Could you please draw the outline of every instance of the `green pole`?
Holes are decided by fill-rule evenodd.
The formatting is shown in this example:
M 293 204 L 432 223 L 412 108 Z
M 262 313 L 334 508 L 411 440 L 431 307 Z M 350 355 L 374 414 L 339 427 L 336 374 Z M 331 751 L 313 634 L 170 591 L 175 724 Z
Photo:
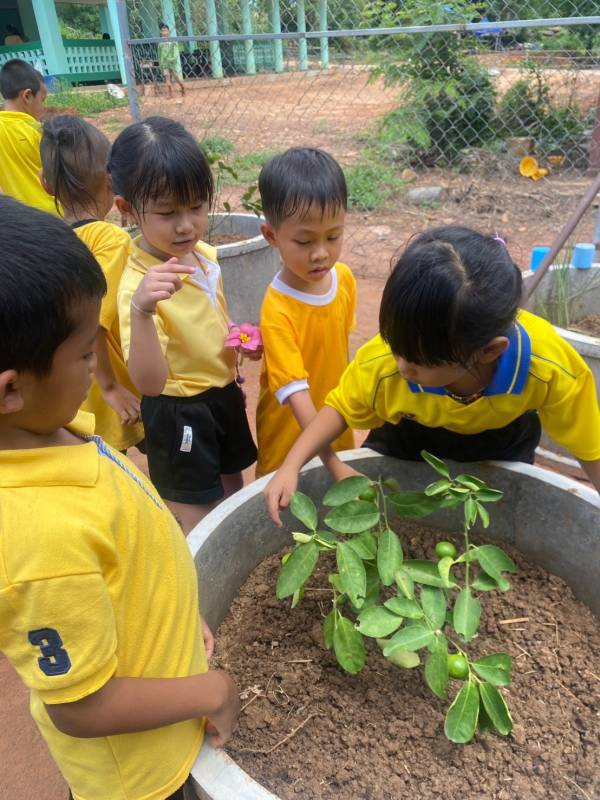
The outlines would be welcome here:
M 185 18 L 186 32 L 187 36 L 194 36 L 192 17 L 191 3 L 190 0 L 183 0 L 184 14 Z M 195 42 L 188 42 L 188 49 L 191 54 L 195 48 Z
M 320 32 L 328 31 L 328 17 L 327 0 L 319 0 L 319 22 Z M 329 65 L 329 47 L 328 45 L 329 41 L 327 37 L 321 37 L 320 40 L 321 64 L 322 69 L 327 69 Z
M 251 75 L 256 74 L 256 68 L 254 54 L 254 44 L 252 40 L 244 40 L 245 56 L 246 74 Z M 247 35 L 252 33 L 252 25 L 250 4 L 250 0 L 241 0 L 242 24 L 243 33 Z
M 223 78 L 223 69 L 220 49 L 220 45 L 218 41 L 209 41 L 211 64 L 213 77 L 218 79 Z M 218 29 L 217 14 L 215 0 L 206 0 L 207 23 L 208 33 L 211 37 L 218 35 Z
M 69 75 L 69 70 L 66 53 L 62 38 L 58 19 L 54 2 L 45 2 L 45 0 L 32 0 L 32 6 L 40 36 L 41 43 L 44 53 L 47 71 L 49 75 L 55 75 L 65 77 Z
M 271 20 L 273 33 L 277 34 L 281 34 L 281 20 L 280 15 L 279 0 L 271 0 Z M 283 43 L 281 39 L 275 39 L 273 45 L 274 49 L 275 69 L 277 73 L 282 73 L 284 68 L 283 55 Z
M 120 33 L 118 13 L 118 5 L 116 0 L 107 0 L 107 5 L 105 8 L 105 23 L 107 26 L 107 31 L 111 36 L 115 43 L 121 77 L 121 81 L 125 86 L 127 83 L 127 72 L 125 62 L 125 46 L 122 40 Z
M 307 41 L 304 37 L 300 37 L 298 43 L 299 65 L 300 70 L 308 70 L 308 56 Z M 297 29 L 299 33 L 306 33 L 305 0 L 297 0 Z

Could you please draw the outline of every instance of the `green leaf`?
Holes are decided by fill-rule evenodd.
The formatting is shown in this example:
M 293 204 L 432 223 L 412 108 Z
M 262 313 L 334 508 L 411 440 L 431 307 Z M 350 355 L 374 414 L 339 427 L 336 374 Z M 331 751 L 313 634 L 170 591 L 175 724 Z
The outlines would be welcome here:
M 315 541 L 326 549 L 333 549 L 336 547 L 338 540 L 336 536 L 329 531 L 323 530 L 317 530 L 316 535 Z
M 453 558 L 449 557 L 444 557 L 439 560 L 437 564 L 438 572 L 445 586 L 453 585 L 450 575 L 450 570 L 453 566 L 454 562 Z
M 443 498 L 437 497 L 429 497 L 423 493 L 415 492 L 398 492 L 389 496 L 389 500 L 393 507 L 395 512 L 400 516 L 418 518 L 426 516 L 442 506 Z
M 389 657 L 395 650 L 400 649 L 414 651 L 426 646 L 434 640 L 434 633 L 427 627 L 419 623 L 415 623 L 400 630 L 392 637 L 384 651 L 384 656 Z
M 471 528 L 475 522 L 477 518 L 477 503 L 471 495 L 466 500 L 464 504 L 464 517 L 467 528 Z
M 394 581 L 394 575 L 401 566 L 403 561 L 403 553 L 400 540 L 396 533 L 389 529 L 386 529 L 380 534 L 377 551 L 377 566 L 382 583 L 386 586 L 390 586 Z
M 328 577 L 329 582 L 338 594 L 343 594 L 343 591 L 339 575 L 335 573 L 331 573 Z
M 423 610 L 431 625 L 436 629 L 440 629 L 445 625 L 446 609 L 446 599 L 444 594 L 439 588 L 435 588 L 428 586 L 424 586 L 421 591 L 420 599 Z
M 292 496 L 290 504 L 291 513 L 307 527 L 311 530 L 316 530 L 318 518 L 316 508 L 312 500 L 306 495 L 300 492 L 296 491 Z
M 500 548 L 494 545 L 482 545 L 477 548 L 477 559 L 483 570 L 497 582 L 500 588 L 504 591 L 511 585 L 508 582 L 502 575 L 503 571 L 514 573 L 517 571 L 517 567 L 510 557 Z
M 420 454 L 423 459 L 437 472 L 444 477 L 449 479 L 450 477 L 449 469 L 444 462 L 435 456 L 428 452 L 423 449 Z
M 348 673 L 355 674 L 359 672 L 363 669 L 365 661 L 365 651 L 363 637 L 349 619 L 340 615 L 335 624 L 333 639 L 334 650 L 339 664 Z
M 447 480 L 441 480 L 427 486 L 424 491 L 425 495 L 429 497 L 433 497 L 437 495 L 444 494 L 448 490 L 451 485 L 451 481 Z
M 483 489 L 487 489 L 487 485 L 483 481 L 476 477 L 471 475 L 465 474 L 460 474 L 454 479 L 456 483 L 459 483 L 464 486 L 473 491 L 477 491 Z
M 399 628 L 403 622 L 402 618 L 396 615 L 387 609 L 381 606 L 372 606 L 359 613 L 357 628 L 363 635 L 375 638 L 379 638 L 388 636 Z
M 379 522 L 380 514 L 374 503 L 358 500 L 352 500 L 336 507 L 325 516 L 325 522 L 329 527 L 338 532 L 343 533 L 350 534 L 362 532 L 374 527 Z
M 418 603 L 414 599 L 410 599 L 403 597 L 392 597 L 384 602 L 384 606 L 398 616 L 410 619 L 421 619 L 424 615 L 423 611 Z
M 366 594 L 366 572 L 362 561 L 347 542 L 339 542 L 336 549 L 336 559 L 339 573 L 340 581 L 343 591 L 348 597 L 353 605 L 358 608 L 363 604 Z
M 394 579 L 401 593 L 408 599 L 414 598 L 414 580 L 404 566 L 402 566 L 395 572 Z
M 277 580 L 276 589 L 276 595 L 280 600 L 292 595 L 295 591 L 301 587 L 312 573 L 319 557 L 319 547 L 313 542 L 300 545 L 291 553 L 290 557 L 282 567 Z
M 507 735 L 512 729 L 513 724 L 511 716 L 505 701 L 503 697 L 495 687 L 488 683 L 482 683 L 479 687 L 482 703 L 489 717 L 497 731 L 503 735 Z
M 482 522 L 484 528 L 488 529 L 490 521 L 490 517 L 487 510 L 481 503 L 477 502 L 476 507 L 477 505 L 477 511 Z
M 472 595 L 470 589 L 463 588 L 459 594 L 454 605 L 453 618 L 453 625 L 455 629 L 467 642 L 471 640 L 477 631 L 480 623 L 481 607 L 480 601 Z
M 334 608 L 325 618 L 323 622 L 323 635 L 326 648 L 330 651 L 333 646 L 334 633 L 337 611 Z
M 326 493 L 323 499 L 323 505 L 331 507 L 336 507 L 344 504 L 356 498 L 367 489 L 368 489 L 372 482 L 365 476 L 352 476 L 341 481 L 331 486 Z
M 479 731 L 483 732 L 494 729 L 494 725 L 487 712 L 484 705 L 481 696 L 480 698 L 480 702 L 478 720 L 478 727 Z
M 477 499 L 482 502 L 486 502 L 490 503 L 497 502 L 503 498 L 503 492 L 501 491 L 488 488 L 482 488 L 477 491 L 476 494 Z
M 498 653 L 483 657 L 472 663 L 473 668 L 480 677 L 491 684 L 498 686 L 505 686 L 511 684 L 512 670 L 512 661 L 511 657 L 503 653 Z
M 484 572 L 481 572 L 471 583 L 472 588 L 478 591 L 491 591 L 495 590 L 499 588 L 498 583 L 492 578 Z
M 405 560 L 403 567 L 415 582 L 435 587 L 446 588 L 446 585 L 440 576 L 438 569 L 437 562 L 422 560 Z
M 411 669 L 418 666 L 420 663 L 420 656 L 415 652 L 399 649 L 394 651 L 391 655 L 387 656 L 387 660 L 395 666 L 404 669 Z
M 300 532 L 292 532 L 292 538 L 297 542 L 302 544 L 312 541 L 313 535 Z
M 352 537 L 347 543 L 356 553 L 362 560 L 374 560 L 377 556 L 377 541 L 372 533 L 366 531 Z
M 477 726 L 479 707 L 479 692 L 476 684 L 469 680 L 464 684 L 451 705 L 446 716 L 444 728 L 445 734 L 450 741 L 457 743 L 468 743 L 473 737 Z
M 292 598 L 291 607 L 292 609 L 296 608 L 301 601 L 304 597 L 304 584 L 293 593 Z
M 372 604 L 377 602 L 379 598 L 380 588 L 380 584 L 379 575 L 375 564 L 368 562 L 364 564 L 365 568 L 367 582 L 366 585 L 366 595 L 364 605 L 363 603 L 363 608 L 368 604 Z
M 447 654 L 440 649 L 433 652 L 428 655 L 425 663 L 425 679 L 432 692 L 441 699 L 445 698 L 448 682 Z

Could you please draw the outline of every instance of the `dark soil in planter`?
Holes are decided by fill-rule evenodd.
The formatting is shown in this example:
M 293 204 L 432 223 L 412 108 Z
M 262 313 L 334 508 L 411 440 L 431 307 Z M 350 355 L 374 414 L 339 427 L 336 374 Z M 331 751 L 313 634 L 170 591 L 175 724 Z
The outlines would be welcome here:
M 214 235 L 210 235 L 208 238 L 209 243 L 214 247 L 216 247 L 227 244 L 238 243 L 244 240 L 239 234 L 233 234 L 219 233 Z M 250 236 L 245 238 L 251 238 Z
M 509 593 L 485 593 L 481 631 L 469 650 L 473 656 L 506 651 L 514 658 L 513 684 L 504 691 L 516 725 L 508 738 L 487 732 L 467 746 L 451 744 L 443 734 L 443 721 L 448 705 L 429 693 L 420 667 L 409 671 L 397 669 L 382 658 L 373 640 L 365 670 L 358 676 L 347 675 L 337 666 L 334 655 L 323 648 L 320 621 L 329 608 L 325 565 L 320 565 L 300 606 L 294 610 L 276 599 L 274 589 L 279 567 L 277 554 L 259 565 L 243 587 L 217 637 L 217 662 L 235 676 L 243 696 L 239 728 L 228 750 L 239 765 L 283 800 L 399 800 L 405 798 L 459 800 L 591 800 L 600 797 L 600 633 L 596 619 L 574 596 L 562 580 L 525 561 L 518 553 L 506 548 L 520 566 Z M 398 527 L 406 550 L 414 557 L 433 557 L 433 547 L 441 533 L 402 523 Z M 459 681 L 451 681 L 451 698 L 461 686 Z M 522 622 L 501 623 L 524 617 Z
M 570 326 L 572 330 L 596 337 L 600 338 L 600 314 L 591 314 L 578 321 Z

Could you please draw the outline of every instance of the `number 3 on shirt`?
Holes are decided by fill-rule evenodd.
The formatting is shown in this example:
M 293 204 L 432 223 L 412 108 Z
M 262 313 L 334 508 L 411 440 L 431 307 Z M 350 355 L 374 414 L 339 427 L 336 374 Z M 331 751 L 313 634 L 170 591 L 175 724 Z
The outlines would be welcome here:
M 68 653 L 63 647 L 63 643 L 59 633 L 54 629 L 45 628 L 29 631 L 28 638 L 31 644 L 38 647 L 43 655 L 37 659 L 40 668 L 45 675 L 52 676 L 61 675 L 67 673 L 71 667 L 71 662 Z

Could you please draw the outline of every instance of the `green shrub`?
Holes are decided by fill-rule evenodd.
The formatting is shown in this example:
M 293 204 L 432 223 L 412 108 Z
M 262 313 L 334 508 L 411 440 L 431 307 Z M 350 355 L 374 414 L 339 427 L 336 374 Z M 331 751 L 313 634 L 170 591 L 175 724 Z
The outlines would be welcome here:
M 209 134 L 203 138 L 200 142 L 205 152 L 222 158 L 232 153 L 235 149 L 235 145 L 228 138 L 215 134 L 211 135 Z
M 348 167 L 344 170 L 347 183 L 349 208 L 368 211 L 382 207 L 391 196 L 401 187 L 402 183 L 392 168 L 377 161 L 369 160 Z
M 91 116 L 106 111 L 127 106 L 127 100 L 113 98 L 105 91 L 82 91 L 65 90 L 53 93 L 50 93 L 46 102 L 47 108 L 62 108 L 74 111 L 84 116 Z

